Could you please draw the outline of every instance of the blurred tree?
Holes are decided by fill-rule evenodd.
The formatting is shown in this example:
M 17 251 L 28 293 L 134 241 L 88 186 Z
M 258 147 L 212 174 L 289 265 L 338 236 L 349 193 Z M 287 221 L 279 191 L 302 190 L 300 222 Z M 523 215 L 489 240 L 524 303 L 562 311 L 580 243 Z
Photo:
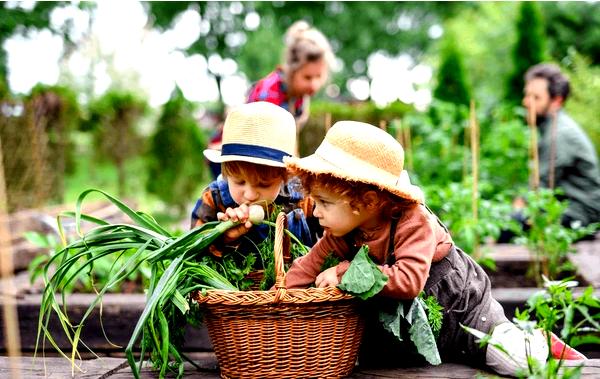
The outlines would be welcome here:
M 467 74 L 464 66 L 462 53 L 456 43 L 456 39 L 453 33 L 448 32 L 443 39 L 440 54 L 440 63 L 437 75 L 437 83 L 434 92 L 434 97 L 441 100 L 458 104 L 469 105 L 472 95 L 471 96 L 470 86 L 467 81 Z
M 295 20 L 304 19 L 322 31 L 330 40 L 335 53 L 344 63 L 334 80 L 343 92 L 347 92 L 345 84 L 348 78 L 364 74 L 367 59 L 371 53 L 381 51 L 389 55 L 396 55 L 401 52 L 410 54 L 417 59 L 433 39 L 430 35 L 431 28 L 462 9 L 474 6 L 467 2 L 454 2 L 442 4 L 432 2 L 292 2 L 145 2 L 153 26 L 159 29 L 167 29 L 172 26 L 179 14 L 189 9 L 196 10 L 202 17 L 201 31 L 198 39 L 185 50 L 188 54 L 198 53 L 208 57 L 215 54 L 221 57 L 234 59 L 244 71 L 250 81 L 255 81 L 274 68 L 274 62 L 280 61 L 284 32 Z M 219 85 L 222 73 L 211 72 Z
M 5 92 L 0 97 L 0 138 L 2 142 L 2 152 L 4 173 L 8 198 L 8 211 L 42 206 L 51 201 L 62 202 L 64 193 L 64 175 L 73 169 L 73 152 L 71 148 L 70 131 L 74 130 L 80 121 L 80 111 L 73 92 L 65 87 L 37 85 L 30 94 L 21 100 Z
M 495 109 L 498 105 L 499 100 L 505 95 L 506 79 L 512 69 L 505 58 L 511 55 L 511 48 L 514 44 L 516 34 L 513 21 L 518 10 L 519 2 L 476 2 L 476 7 L 463 10 L 458 17 L 454 17 L 443 24 L 447 33 L 453 33 L 456 41 L 460 41 L 460 50 L 464 60 L 465 69 L 468 73 L 471 85 L 473 96 L 477 101 L 478 107 L 486 111 Z M 431 56 L 430 60 L 435 61 L 439 55 L 437 49 L 431 49 L 428 55 Z
M 569 113 L 582 127 L 590 137 L 596 148 L 596 152 L 600 155 L 600 129 L 598 125 L 598 111 L 600 108 L 600 67 L 590 65 L 590 59 L 580 54 L 571 48 L 568 55 L 564 60 L 566 67 L 565 73 L 569 76 L 571 87 L 571 93 L 565 105 L 566 109 Z
M 542 16 L 539 5 L 535 2 L 521 2 L 516 23 L 517 38 L 512 57 L 513 59 L 513 70 L 508 80 L 506 100 L 514 104 L 520 104 L 522 98 L 524 83 L 523 77 L 528 68 L 547 59 L 546 44 L 546 38 Z
M 206 137 L 202 132 L 193 116 L 194 112 L 194 105 L 185 99 L 180 89 L 176 88 L 168 102 L 163 106 L 162 113 L 158 121 L 158 127 L 154 134 L 151 138 L 147 161 L 149 174 L 146 186 L 147 191 L 156 195 L 166 203 L 177 206 L 178 217 L 182 216 L 190 202 L 196 194 L 195 190 L 206 181 L 207 168 L 203 152 L 206 147 Z
M 73 47 L 74 45 L 70 38 L 70 32 L 73 25 L 69 23 L 64 24 L 63 27 L 57 30 L 52 27 L 50 20 L 52 11 L 71 3 L 64 1 L 36 1 L 33 6 L 29 9 L 30 2 L 23 2 L 14 1 L 0 3 L 0 47 L 3 46 L 5 41 L 16 34 L 28 34 L 35 30 L 48 29 L 62 37 L 67 46 L 66 51 Z M 7 55 L 4 48 L 0 48 L 0 78 L 5 80 L 7 76 Z M 91 2 L 80 2 L 77 6 L 82 9 L 90 9 L 96 6 Z
M 100 161 L 106 158 L 116 165 L 118 176 L 118 195 L 121 197 L 125 196 L 127 180 L 125 166 L 127 160 L 141 151 L 141 139 L 136 129 L 137 124 L 141 116 L 146 112 L 148 105 L 144 100 L 137 98 L 135 94 L 120 90 L 111 89 L 100 98 L 91 103 L 89 107 L 89 118 L 85 121 L 84 129 L 91 130 L 94 134 L 95 158 Z
M 550 53 L 556 61 L 560 61 L 568 55 L 569 48 L 575 48 L 579 54 L 589 57 L 590 63 L 596 65 L 600 64 L 600 2 L 542 2 L 540 3 L 546 24 L 546 31 Z

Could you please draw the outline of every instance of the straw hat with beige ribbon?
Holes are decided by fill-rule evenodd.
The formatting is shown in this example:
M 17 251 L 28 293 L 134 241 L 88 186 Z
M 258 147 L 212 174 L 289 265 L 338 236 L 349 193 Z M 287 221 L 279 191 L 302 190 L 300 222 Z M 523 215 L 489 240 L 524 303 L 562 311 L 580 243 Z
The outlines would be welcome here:
M 423 191 L 418 187 L 411 184 L 408 174 L 403 168 L 404 162 L 404 152 L 401 144 L 385 131 L 366 123 L 351 121 L 339 121 L 330 128 L 323 141 L 313 155 L 303 158 L 284 158 L 287 167 L 315 174 L 328 174 L 338 178 L 350 181 L 371 184 L 407 200 L 415 202 L 424 202 Z
M 212 162 L 219 163 L 234 161 L 241 161 L 284 168 L 283 157 L 295 155 L 296 147 L 296 126 L 294 118 L 288 111 L 276 105 L 266 102 L 254 102 L 239 106 L 231 110 L 227 116 L 223 126 L 222 145 L 221 150 L 207 149 L 203 152 L 206 158 Z

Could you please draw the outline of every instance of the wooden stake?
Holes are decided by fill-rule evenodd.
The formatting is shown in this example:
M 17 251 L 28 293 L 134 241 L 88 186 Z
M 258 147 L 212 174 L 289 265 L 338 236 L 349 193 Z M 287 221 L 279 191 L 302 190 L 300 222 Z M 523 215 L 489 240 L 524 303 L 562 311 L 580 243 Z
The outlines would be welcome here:
M 324 121 L 325 132 L 327 132 L 330 128 L 332 124 L 332 117 L 331 113 L 327 112 L 329 113 L 325 113 L 325 123 Z
M 531 171 L 530 182 L 532 189 L 536 191 L 539 187 L 540 178 L 539 173 L 539 160 L 537 142 L 537 135 L 536 116 L 533 104 L 527 108 L 527 120 L 530 130 L 530 148 L 532 164 L 531 165 Z
M 411 125 L 407 124 L 402 127 L 405 146 L 404 144 L 405 155 L 407 163 L 407 167 L 411 172 L 413 168 L 413 158 L 412 154 L 411 137 L 411 133 L 410 126 Z
M 470 116 L 469 121 L 471 133 L 472 165 L 472 176 L 473 180 L 472 189 L 472 209 L 474 224 L 477 225 L 478 221 L 478 200 L 479 196 L 478 189 L 478 166 L 479 144 L 479 127 L 476 119 L 475 104 L 473 100 L 470 101 Z M 476 260 L 480 258 L 479 235 L 475 232 L 474 258 Z
M 385 131 L 387 131 L 387 121 L 385 120 L 380 120 L 379 124 L 379 128 Z
M 553 112 L 552 115 L 551 138 L 550 152 L 549 163 L 549 188 L 554 190 L 555 184 L 555 171 L 556 151 L 557 129 L 557 116 L 556 112 Z
M 395 132 L 396 130 L 395 136 L 396 140 L 402 145 L 406 153 L 404 137 L 403 131 L 403 127 L 402 123 L 400 119 L 396 119 L 398 120 L 395 120 Z
M 20 362 L 17 358 L 21 355 L 18 316 L 16 304 L 16 289 L 13 282 L 14 278 L 13 276 L 14 268 L 12 256 L 11 237 L 8 222 L 7 197 L 3 163 L 2 145 L 0 139 L 0 270 L 2 281 L 2 297 L 4 304 L 3 308 L 4 328 L 4 333 L 9 359 L 11 378 L 21 378 Z

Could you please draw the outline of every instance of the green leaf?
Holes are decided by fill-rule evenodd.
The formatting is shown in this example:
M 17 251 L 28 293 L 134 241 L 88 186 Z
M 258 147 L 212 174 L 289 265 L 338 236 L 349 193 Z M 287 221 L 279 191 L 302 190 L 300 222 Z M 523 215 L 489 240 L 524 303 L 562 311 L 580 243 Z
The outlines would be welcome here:
M 403 341 L 401 334 L 401 319 L 405 317 L 403 303 L 398 301 L 398 306 L 394 313 L 390 313 L 383 311 L 379 311 L 379 319 L 385 329 L 390 332 L 397 337 L 399 341 Z
M 417 350 L 430 364 L 435 365 L 441 364 L 441 360 L 433 332 L 429 324 L 424 305 L 423 300 L 419 298 L 415 298 L 409 310 L 407 319 L 411 325 L 409 332 L 412 340 L 417 348 Z
M 186 314 L 190 309 L 189 304 L 183 296 L 178 290 L 175 290 L 173 296 L 171 300 L 176 307 L 180 310 L 182 314 Z
M 358 252 L 352 261 L 349 268 L 343 276 L 338 288 L 362 299 L 365 300 L 375 295 L 381 291 L 387 282 L 388 279 L 386 275 L 382 273 L 378 266 L 373 263 L 368 254 L 368 245 L 363 245 Z

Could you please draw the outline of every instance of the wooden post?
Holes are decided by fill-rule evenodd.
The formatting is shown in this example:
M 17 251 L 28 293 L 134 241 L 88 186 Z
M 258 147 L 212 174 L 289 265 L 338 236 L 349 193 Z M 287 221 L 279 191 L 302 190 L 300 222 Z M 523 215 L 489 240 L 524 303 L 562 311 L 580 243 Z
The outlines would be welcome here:
M 332 124 L 332 117 L 331 113 L 327 112 L 329 113 L 325 113 L 325 123 L 324 121 L 325 132 L 327 132 L 330 128 Z
M 527 122 L 529 126 L 530 130 L 530 143 L 531 163 L 531 171 L 530 182 L 532 189 L 536 191 L 539 187 L 539 183 L 540 179 L 539 174 L 539 160 L 537 142 L 537 135 L 536 116 L 534 106 L 535 105 L 531 104 L 527 109 Z
M 405 155 L 408 169 L 412 172 L 413 166 L 413 157 L 412 155 L 411 136 L 410 126 L 411 125 L 407 124 L 403 126 L 404 143 Z
M 470 101 L 470 116 L 469 121 L 471 133 L 472 167 L 472 176 L 473 180 L 472 189 L 472 209 L 474 224 L 477 225 L 478 221 L 478 199 L 479 195 L 478 190 L 478 166 L 479 144 L 479 129 L 476 117 L 475 104 L 473 100 Z M 477 232 L 475 232 L 475 242 L 473 255 L 476 260 L 480 258 L 479 236 Z
M 0 139 L 0 270 L 3 286 L 1 296 L 3 300 L 4 335 L 6 340 L 7 352 L 10 359 L 10 366 L 11 378 L 21 378 L 20 362 L 18 358 L 21 354 L 20 347 L 20 339 L 18 317 L 16 302 L 16 289 L 13 282 L 13 267 L 11 239 L 8 220 L 7 197 L 3 163 L 2 144 Z
M 557 126 L 557 113 L 553 111 L 552 115 L 551 138 L 550 152 L 549 163 L 549 182 L 548 184 L 550 189 L 554 189 L 555 185 L 555 175 L 556 153 Z
M 379 123 L 379 128 L 385 131 L 387 131 L 387 121 L 385 120 L 380 120 Z

